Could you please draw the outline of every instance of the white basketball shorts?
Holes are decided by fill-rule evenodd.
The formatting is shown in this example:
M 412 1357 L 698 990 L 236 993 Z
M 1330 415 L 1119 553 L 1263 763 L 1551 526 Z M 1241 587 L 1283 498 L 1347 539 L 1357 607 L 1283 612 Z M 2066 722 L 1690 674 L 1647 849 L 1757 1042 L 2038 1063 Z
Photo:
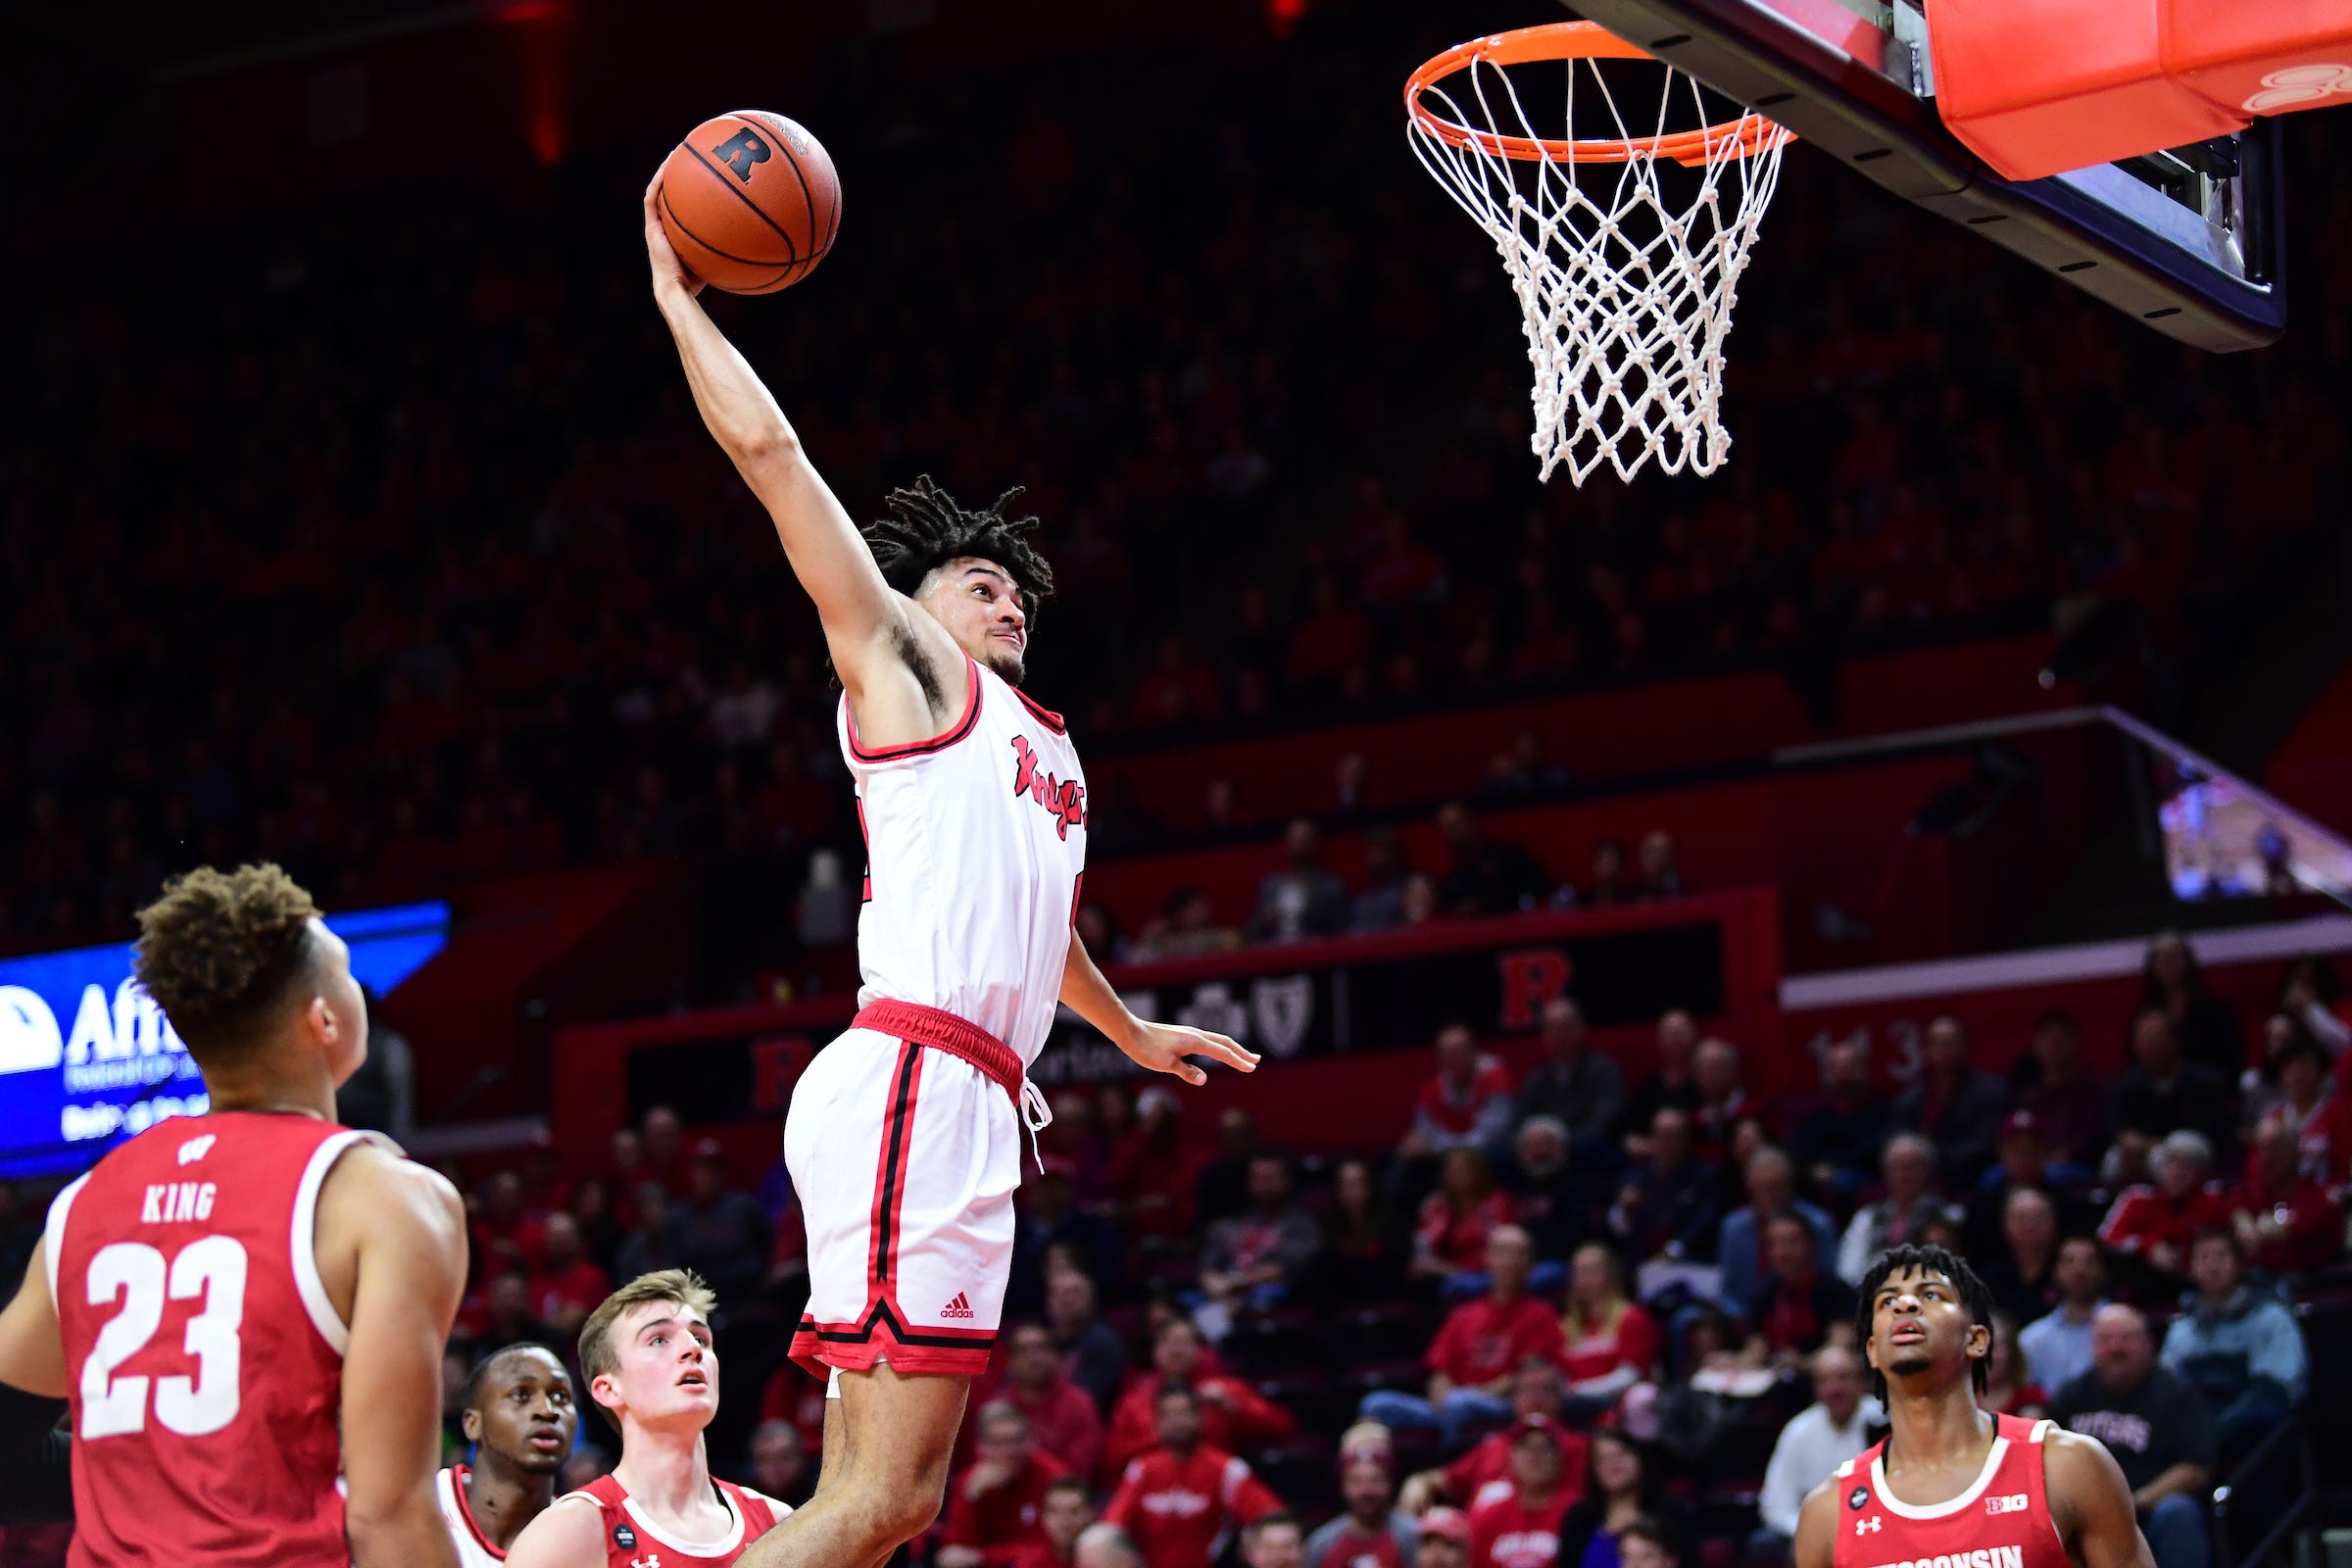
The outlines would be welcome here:
M 935 1008 L 881 1001 L 863 1008 L 850 1030 L 819 1052 L 795 1088 L 785 1125 L 784 1155 L 807 1221 L 810 1298 L 791 1348 L 793 1359 L 818 1378 L 886 1361 L 900 1372 L 976 1374 L 984 1370 L 997 1339 L 1014 1237 L 1013 1194 L 1020 1176 L 1022 1070 L 1016 1054 L 978 1027 Z

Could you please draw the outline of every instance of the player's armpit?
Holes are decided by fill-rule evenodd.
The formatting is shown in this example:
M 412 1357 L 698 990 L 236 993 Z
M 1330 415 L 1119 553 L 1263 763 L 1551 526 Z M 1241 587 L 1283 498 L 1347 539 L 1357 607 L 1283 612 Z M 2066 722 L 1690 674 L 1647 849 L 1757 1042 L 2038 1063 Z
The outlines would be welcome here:
M 358 1250 L 342 1388 L 347 1527 L 355 1568 L 457 1568 L 456 1550 L 433 1495 L 433 1479 L 439 1460 L 441 1357 L 463 1290 L 466 1267 L 466 1231 L 462 1200 L 440 1174 L 366 1145 L 347 1152 L 330 1173 L 320 1199 L 320 1250 L 351 1237 Z
M 2131 1489 L 2115 1459 L 2101 1442 L 2081 1435 L 2054 1428 L 2044 1442 L 2045 1488 L 2060 1533 L 2081 1568 L 2154 1568 L 2152 1553 L 2138 1526 Z
M 1792 1550 L 1793 1568 L 1833 1568 L 1838 1520 L 1838 1479 L 1834 1476 L 1812 1490 L 1801 1505 Z
M 0 1382 L 31 1395 L 54 1398 L 68 1396 L 69 1382 L 59 1322 L 48 1285 L 45 1237 L 35 1249 L 18 1291 L 5 1308 L 0 1308 Z
M 599 1568 L 607 1560 L 604 1544 L 603 1510 L 586 1498 L 560 1499 L 530 1521 L 509 1549 L 504 1568 Z

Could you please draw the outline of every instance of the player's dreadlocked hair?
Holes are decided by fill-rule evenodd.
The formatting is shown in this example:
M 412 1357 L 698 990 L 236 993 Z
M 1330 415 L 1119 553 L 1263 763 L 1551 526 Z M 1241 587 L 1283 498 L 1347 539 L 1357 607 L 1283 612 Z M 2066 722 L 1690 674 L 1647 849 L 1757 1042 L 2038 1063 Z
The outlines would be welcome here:
M 1973 1326 L 1983 1326 L 1989 1337 L 1996 1333 L 1993 1321 L 1994 1305 L 1989 1290 L 1964 1259 L 1940 1247 L 1906 1244 L 1884 1250 L 1873 1260 L 1860 1282 L 1855 1320 L 1857 1346 L 1868 1346 L 1874 1325 L 1874 1301 L 1889 1278 L 1908 1270 L 1939 1274 L 1957 1290 Z M 1975 1392 L 1983 1395 L 1988 1383 L 1989 1346 L 1987 1355 L 1973 1362 L 1971 1371 Z M 1871 1368 L 1871 1391 L 1884 1405 L 1888 1394 L 1883 1371 Z
M 985 509 L 965 510 L 928 475 L 921 475 L 910 486 L 890 491 L 885 498 L 886 517 L 862 525 L 862 534 L 888 584 L 902 593 L 913 596 L 931 571 L 948 561 L 965 557 L 983 558 L 1004 568 L 1022 593 L 1024 612 L 1034 624 L 1038 603 L 1053 593 L 1053 568 L 1025 536 L 1039 525 L 1035 516 L 1008 518 L 1004 510 L 1023 490 L 1010 488 Z
M 133 954 L 134 974 L 201 1064 L 231 1056 L 248 1044 L 307 965 L 310 954 L 310 921 L 320 912 L 309 894 L 276 864 L 246 865 L 228 873 L 203 866 L 167 883 L 161 898 L 137 912 L 142 933 Z

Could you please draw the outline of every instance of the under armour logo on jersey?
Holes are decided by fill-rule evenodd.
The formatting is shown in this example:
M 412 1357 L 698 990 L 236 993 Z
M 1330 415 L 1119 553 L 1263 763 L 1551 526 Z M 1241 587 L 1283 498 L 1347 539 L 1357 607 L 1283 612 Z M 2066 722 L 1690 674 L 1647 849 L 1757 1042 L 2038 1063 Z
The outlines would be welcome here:
M 1076 783 L 1059 781 L 1052 772 L 1039 772 L 1038 758 L 1025 735 L 1017 735 L 1010 740 L 1017 759 L 1013 792 L 1016 796 L 1026 794 L 1057 819 L 1057 836 L 1066 841 L 1069 827 L 1085 824 L 1084 788 Z
M 975 1316 L 965 1293 L 960 1292 L 941 1310 L 940 1317 L 947 1318 L 969 1319 Z
M 658 1553 L 649 1553 L 645 1558 L 631 1558 L 630 1568 L 661 1568 L 661 1559 Z
M 1986 1511 L 1988 1516 L 2027 1511 L 2030 1505 L 2029 1496 L 2025 1493 L 1991 1496 L 1986 1499 Z
M 176 1153 L 177 1163 L 182 1166 L 201 1160 L 207 1155 L 217 1141 L 216 1135 L 207 1134 L 190 1140 L 179 1147 Z
M 1883 1527 L 1883 1518 L 1873 1515 L 1857 1520 L 1854 1528 L 1857 1537 L 1878 1533 Z

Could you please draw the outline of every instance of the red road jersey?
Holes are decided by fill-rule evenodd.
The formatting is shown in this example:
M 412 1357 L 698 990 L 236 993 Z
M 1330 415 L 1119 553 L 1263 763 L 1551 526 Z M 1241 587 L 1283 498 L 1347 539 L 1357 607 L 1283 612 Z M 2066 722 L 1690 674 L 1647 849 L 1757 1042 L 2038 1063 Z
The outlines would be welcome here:
M 47 1279 L 58 1313 L 71 1388 L 76 1530 L 69 1560 L 76 1568 L 171 1563 L 176 1568 L 297 1568 L 348 1564 L 337 1421 L 343 1356 L 350 1336 L 321 1284 L 313 1244 L 317 1198 L 332 1163 L 366 1135 L 299 1114 L 226 1112 L 162 1121 L 112 1152 L 54 1200 L 45 1229 Z
M 608 1568 L 729 1568 L 750 1544 L 790 1511 L 788 1506 L 758 1493 L 712 1477 L 712 1484 L 735 1517 L 732 1530 L 717 1542 L 687 1542 L 664 1534 L 637 1511 L 616 1476 L 609 1474 L 556 1500 L 561 1504 L 582 1498 L 600 1508 Z
M 1839 1467 L 1835 1479 L 1839 1503 L 1834 1568 L 2070 1568 L 2070 1560 L 2049 1512 L 2044 1480 L 2044 1441 L 2054 1423 L 1997 1415 L 1995 1440 L 1976 1483 L 1956 1498 L 1935 1505 L 1909 1505 L 1888 1493 L 1884 1467 L 1885 1440 Z

